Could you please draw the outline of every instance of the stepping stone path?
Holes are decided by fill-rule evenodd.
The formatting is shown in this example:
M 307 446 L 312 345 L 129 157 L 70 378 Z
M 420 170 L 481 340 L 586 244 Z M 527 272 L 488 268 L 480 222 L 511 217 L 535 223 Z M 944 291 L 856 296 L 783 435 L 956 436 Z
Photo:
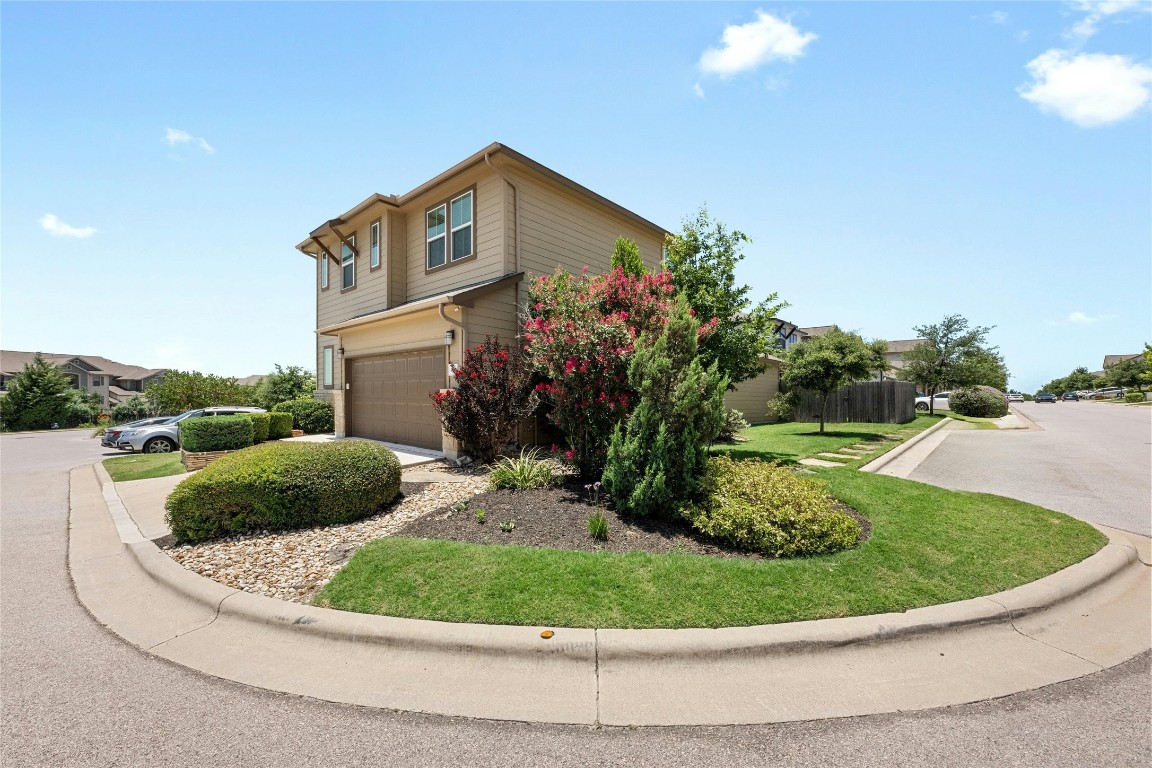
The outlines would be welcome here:
M 850 461 L 858 459 L 860 457 L 853 455 L 849 455 L 838 453 L 825 452 L 817 454 L 820 457 L 845 461 Z
M 800 464 L 808 466 L 823 467 L 840 467 L 844 465 L 841 462 L 831 461 L 813 458 L 805 458 L 798 460 Z

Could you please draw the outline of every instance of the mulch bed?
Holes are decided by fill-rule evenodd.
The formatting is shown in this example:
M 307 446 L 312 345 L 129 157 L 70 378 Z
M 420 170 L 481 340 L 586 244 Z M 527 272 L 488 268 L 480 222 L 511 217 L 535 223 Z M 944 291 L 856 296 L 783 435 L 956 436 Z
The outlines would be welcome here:
M 618 513 L 606 504 L 592 505 L 582 481 L 569 476 L 561 486 L 531 490 L 490 490 L 474 496 L 465 510 L 440 509 L 415 520 L 396 532 L 397 536 L 449 540 L 481 544 L 499 544 L 594 552 L 614 552 L 683 553 L 732 558 L 769 559 L 761 554 L 737 550 L 712 541 L 695 532 L 686 522 L 637 517 Z M 595 541 L 588 532 L 587 520 L 598 509 L 604 514 L 609 526 L 608 540 Z M 862 542 L 869 536 L 872 524 L 850 507 L 838 505 L 862 523 Z M 509 533 L 501 530 L 500 523 L 511 520 L 516 525 Z M 482 508 L 485 512 L 485 523 L 479 523 L 475 513 Z

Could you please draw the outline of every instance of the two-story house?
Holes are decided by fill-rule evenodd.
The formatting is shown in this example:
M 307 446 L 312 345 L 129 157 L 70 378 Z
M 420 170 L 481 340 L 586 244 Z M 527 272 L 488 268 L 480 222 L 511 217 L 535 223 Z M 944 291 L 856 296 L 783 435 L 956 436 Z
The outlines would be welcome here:
M 142 393 L 148 384 L 161 382 L 167 369 L 152 369 L 120 363 L 98 356 L 41 353 L 43 359 L 53 364 L 69 377 L 74 388 L 100 396 L 102 408 L 109 409 L 133 396 Z M 0 352 L 0 391 L 6 390 L 8 382 L 23 370 L 24 366 L 31 363 L 38 353 L 5 350 Z
M 452 458 L 455 443 L 443 433 L 428 394 L 451 386 L 450 366 L 460 361 L 464 349 L 482 342 L 487 333 L 511 342 L 520 332 L 518 310 L 525 298 L 525 281 L 560 268 L 576 273 L 586 266 L 593 272 L 608 271 L 615 240 L 621 236 L 636 241 L 646 267 L 658 268 L 666 230 L 551 169 L 496 142 L 407 193 L 398 196 L 376 194 L 314 229 L 296 248 L 315 261 L 317 395 L 334 403 L 337 436 L 357 436 L 445 451 Z

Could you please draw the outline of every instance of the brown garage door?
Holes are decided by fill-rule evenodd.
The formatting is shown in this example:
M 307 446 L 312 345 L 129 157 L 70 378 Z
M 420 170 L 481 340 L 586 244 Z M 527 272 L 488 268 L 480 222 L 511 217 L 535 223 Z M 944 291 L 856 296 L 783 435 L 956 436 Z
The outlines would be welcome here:
M 428 394 L 443 387 L 445 379 L 445 361 L 443 349 L 353 358 L 346 360 L 346 373 L 349 386 L 346 396 L 347 435 L 363 437 L 438 450 L 442 448 L 441 427 Z

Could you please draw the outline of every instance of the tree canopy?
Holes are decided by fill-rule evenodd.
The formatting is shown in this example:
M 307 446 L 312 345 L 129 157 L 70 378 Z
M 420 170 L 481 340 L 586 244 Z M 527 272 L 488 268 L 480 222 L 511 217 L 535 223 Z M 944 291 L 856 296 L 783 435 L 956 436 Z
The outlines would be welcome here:
M 833 392 L 854 382 L 869 379 L 876 372 L 886 368 L 884 354 L 888 349 L 885 341 L 866 342 L 859 335 L 834 328 L 826 333 L 793 345 L 785 353 L 781 379 L 788 387 L 812 390 L 821 394 L 820 433 L 825 432 L 825 414 L 828 397 Z
M 6 395 L 0 399 L 0 424 L 6 430 L 29 430 L 46 429 L 67 423 L 71 410 L 70 405 L 73 401 L 70 395 L 73 390 L 70 378 L 55 365 L 43 359 L 40 354 L 36 354 L 31 363 L 26 363 L 22 371 L 9 382 Z
M 744 258 L 740 248 L 751 241 L 743 232 L 729 229 L 721 222 L 711 219 L 706 208 L 701 208 L 694 218 L 685 219 L 681 233 L 667 235 L 665 246 L 665 265 L 678 292 L 686 298 L 691 308 L 702 321 L 717 318 L 716 330 L 702 340 L 699 353 L 706 368 L 716 361 L 720 373 L 729 379 L 730 387 L 759 375 L 763 368 L 763 356 L 776 350 L 775 333 L 771 319 L 788 304 L 778 301 L 778 293 L 772 293 L 755 305 L 750 297 L 750 286 L 736 284 L 735 267 Z
M 150 384 L 145 393 L 160 413 L 176 415 L 189 410 L 213 406 L 236 405 L 250 405 L 253 401 L 253 387 L 238 384 L 236 378 L 224 377 L 192 371 L 190 372 L 171 370 L 166 373 L 162 382 Z
M 899 378 L 923 386 L 929 396 L 944 389 L 981 385 L 990 386 L 1003 391 L 1007 389 L 1008 372 L 997 348 L 986 346 L 987 335 L 993 327 L 977 326 L 969 327 L 969 321 L 960 315 L 952 313 L 936 324 L 914 327 L 915 333 L 926 340 L 903 355 L 904 366 L 897 374 Z
M 299 366 L 290 366 L 283 368 L 277 363 L 274 370 L 257 384 L 253 393 L 253 400 L 258 406 L 270 411 L 273 410 L 273 406 L 281 402 L 312 397 L 315 386 L 315 377 L 311 371 Z

